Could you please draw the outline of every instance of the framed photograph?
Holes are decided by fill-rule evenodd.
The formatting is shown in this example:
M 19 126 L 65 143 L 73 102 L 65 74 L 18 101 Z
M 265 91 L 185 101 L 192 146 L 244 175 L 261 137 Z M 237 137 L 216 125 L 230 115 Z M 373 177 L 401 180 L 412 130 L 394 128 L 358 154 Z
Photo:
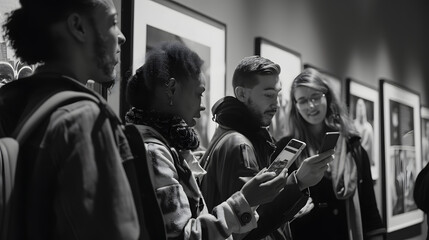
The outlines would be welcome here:
M 420 106 L 420 97 L 418 93 L 414 92 L 387 80 L 380 80 L 380 87 L 381 116 L 382 128 L 382 159 L 384 159 L 383 174 L 384 178 L 383 195 L 385 206 L 385 218 L 388 233 L 393 232 L 414 225 L 423 221 L 423 212 L 418 209 L 414 201 L 413 196 L 414 183 L 418 173 L 421 169 L 421 161 L 422 151 L 421 147 Z
M 129 52 L 132 59 L 127 59 L 122 63 L 131 65 L 133 69 L 128 69 L 128 76 L 133 73 L 144 64 L 146 53 L 155 47 L 166 41 L 179 41 L 194 51 L 204 60 L 203 71 L 206 77 L 206 89 L 203 98 L 206 107 L 205 111 L 201 113 L 201 117 L 197 122 L 195 128 L 200 137 L 202 149 L 206 147 L 214 132 L 216 125 L 211 119 L 211 107 L 216 101 L 225 96 L 226 36 L 226 26 L 222 23 L 203 15 L 183 6 L 171 1 L 163 1 L 137 0 L 139 1 L 122 2 L 123 9 L 130 11 L 130 15 L 122 16 L 131 18 L 128 23 L 130 27 L 129 38 L 131 41 Z M 122 115 L 128 110 L 128 106 L 122 105 Z M 122 90 L 125 91 L 125 85 Z
M 350 78 L 346 79 L 346 100 L 350 115 L 353 122 L 361 137 L 361 144 L 368 154 L 371 165 L 371 172 L 373 180 L 377 180 L 379 178 L 380 170 L 379 134 L 380 130 L 379 105 L 379 95 L 378 91 L 355 80 Z
M 429 108 L 427 107 L 422 106 L 421 109 L 421 113 L 422 133 L 422 163 L 421 167 L 424 168 L 429 162 Z
M 344 99 L 342 91 L 342 79 L 337 76 L 321 69 L 310 64 L 304 64 L 304 69 L 308 68 L 312 68 L 318 71 L 324 75 L 325 79 L 328 83 L 328 84 L 335 94 L 335 95 L 339 101 L 345 100 Z
M 302 63 L 300 54 L 281 45 L 258 36 L 255 40 L 255 54 L 268 59 L 280 65 L 281 69 L 281 72 L 279 77 L 282 85 L 282 89 L 279 96 L 280 107 L 273 119 L 269 129 L 273 137 L 277 140 L 287 135 L 288 128 L 286 119 L 288 119 L 288 106 L 290 102 L 290 90 L 292 82 L 297 75 L 302 71 Z
M 15 56 L 14 50 L 10 48 L 8 42 L 3 38 L 3 34 L 0 34 L 0 87 L 7 83 L 11 81 L 31 75 L 33 73 L 36 66 L 34 65 L 28 65 L 21 62 Z M 4 24 L 7 18 L 7 14 L 21 6 L 18 0 L 2 0 L 0 3 L 0 25 Z

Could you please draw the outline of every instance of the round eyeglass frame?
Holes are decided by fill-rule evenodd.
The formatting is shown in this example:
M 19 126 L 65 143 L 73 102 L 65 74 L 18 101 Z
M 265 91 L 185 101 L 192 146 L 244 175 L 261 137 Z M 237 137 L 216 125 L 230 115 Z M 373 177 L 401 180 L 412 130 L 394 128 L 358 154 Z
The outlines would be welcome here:
M 306 97 L 305 102 L 301 103 L 300 103 L 296 100 L 295 99 L 295 104 L 298 109 L 300 110 L 307 109 L 310 105 L 309 106 L 310 101 L 313 105 L 313 106 L 317 106 L 320 105 L 322 98 L 326 97 L 326 96 L 323 92 L 320 96 L 307 98 Z M 301 106 L 304 105 L 305 103 L 305 106 Z

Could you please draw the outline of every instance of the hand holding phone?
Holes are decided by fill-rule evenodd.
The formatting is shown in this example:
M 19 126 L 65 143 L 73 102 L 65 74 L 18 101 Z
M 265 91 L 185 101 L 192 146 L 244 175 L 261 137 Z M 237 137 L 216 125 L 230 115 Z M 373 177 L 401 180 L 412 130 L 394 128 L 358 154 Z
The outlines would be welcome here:
M 267 169 L 267 171 L 271 171 L 277 173 L 275 174 L 279 174 L 284 168 L 289 168 L 299 155 L 306 145 L 304 142 L 295 139 L 291 139 L 288 143 Z
M 331 149 L 334 149 L 338 140 L 340 133 L 338 132 L 326 132 L 326 133 L 322 141 L 322 143 L 321 147 L 318 152 L 321 153 L 325 152 Z

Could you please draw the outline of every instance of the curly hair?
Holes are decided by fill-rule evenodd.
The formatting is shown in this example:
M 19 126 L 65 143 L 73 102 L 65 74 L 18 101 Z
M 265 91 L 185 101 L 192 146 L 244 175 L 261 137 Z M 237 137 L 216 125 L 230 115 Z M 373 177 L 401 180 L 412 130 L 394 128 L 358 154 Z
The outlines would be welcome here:
M 7 18 L 3 26 L 4 38 L 8 40 L 10 45 L 15 51 L 16 56 L 24 62 L 28 64 L 42 63 L 50 60 L 54 57 L 54 53 L 55 40 L 50 30 L 52 25 L 66 19 L 69 14 L 73 12 L 85 13 L 89 16 L 92 16 L 91 12 L 97 5 L 102 3 L 98 0 L 20 0 L 21 7 L 7 14 Z
M 170 78 L 174 78 L 180 82 L 187 81 L 191 79 L 198 79 L 204 61 L 194 52 L 184 45 L 179 42 L 168 42 L 161 45 L 161 46 L 150 51 L 147 56 L 144 65 L 137 69 L 135 74 L 128 80 L 126 94 L 128 103 L 132 106 L 141 109 L 146 109 L 151 105 L 151 101 L 154 97 L 154 91 L 157 87 L 167 83 Z

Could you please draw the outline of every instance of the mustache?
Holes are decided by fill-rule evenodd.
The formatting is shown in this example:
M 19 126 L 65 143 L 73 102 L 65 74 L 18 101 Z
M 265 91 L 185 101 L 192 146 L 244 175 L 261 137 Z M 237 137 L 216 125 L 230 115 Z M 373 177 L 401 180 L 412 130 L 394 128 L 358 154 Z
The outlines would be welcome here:
M 278 110 L 277 106 L 276 108 L 272 108 L 264 112 L 267 112 L 265 113 L 272 112 L 277 112 Z

